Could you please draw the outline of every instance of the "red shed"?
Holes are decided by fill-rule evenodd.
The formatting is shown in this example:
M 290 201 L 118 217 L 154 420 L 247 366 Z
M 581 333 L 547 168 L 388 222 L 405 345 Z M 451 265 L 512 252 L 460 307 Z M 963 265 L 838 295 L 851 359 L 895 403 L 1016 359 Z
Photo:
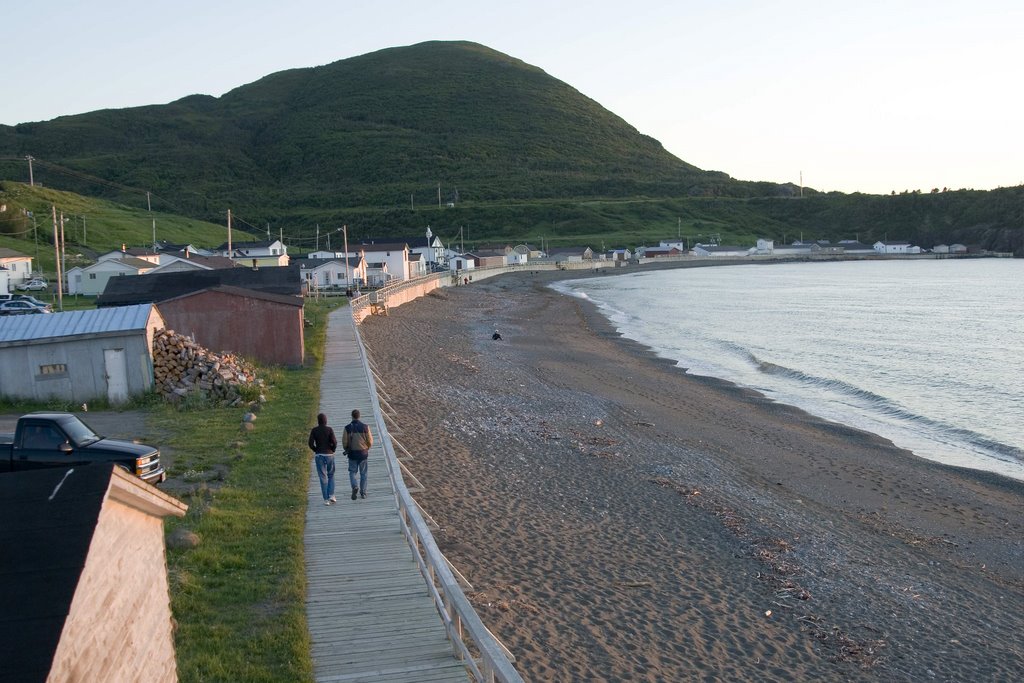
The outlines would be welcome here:
M 197 343 L 215 352 L 232 352 L 269 364 L 300 367 L 304 361 L 303 297 L 267 293 L 225 285 L 221 285 L 161 301 L 158 307 L 169 327 L 179 333 L 193 336 Z

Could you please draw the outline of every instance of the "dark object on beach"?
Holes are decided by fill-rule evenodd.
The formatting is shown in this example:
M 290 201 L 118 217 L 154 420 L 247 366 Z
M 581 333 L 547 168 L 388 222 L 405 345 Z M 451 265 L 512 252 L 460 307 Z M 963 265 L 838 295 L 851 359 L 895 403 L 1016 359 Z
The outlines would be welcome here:
M 492 340 L 502 340 L 502 338 L 500 334 L 496 329 L 492 335 Z

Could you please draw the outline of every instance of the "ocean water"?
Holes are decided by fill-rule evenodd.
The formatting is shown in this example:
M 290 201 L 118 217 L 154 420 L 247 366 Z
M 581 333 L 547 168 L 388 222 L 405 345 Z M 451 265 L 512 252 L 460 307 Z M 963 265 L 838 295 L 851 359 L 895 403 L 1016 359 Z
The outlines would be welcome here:
M 1024 480 L 1024 259 L 864 261 L 727 266 L 668 270 L 557 283 L 555 289 L 592 300 L 620 332 L 696 374 L 718 377 L 757 390 L 776 401 L 798 407 L 821 417 L 881 435 L 925 458 Z

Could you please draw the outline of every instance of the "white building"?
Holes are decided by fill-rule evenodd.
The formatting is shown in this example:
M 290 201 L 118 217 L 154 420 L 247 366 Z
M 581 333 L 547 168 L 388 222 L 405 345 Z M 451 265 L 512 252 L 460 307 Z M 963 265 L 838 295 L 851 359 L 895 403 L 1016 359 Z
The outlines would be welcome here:
M 873 246 L 875 252 L 885 255 L 917 254 L 921 253 L 920 247 L 914 246 L 906 241 L 878 241 Z
M 287 254 L 287 247 L 279 240 L 266 240 L 262 241 L 232 243 L 230 250 L 226 242 L 215 249 L 216 254 L 227 257 L 244 266 L 259 267 L 288 266 L 289 258 Z
M 0 247 L 0 266 L 7 271 L 8 287 L 13 289 L 16 285 L 30 280 L 32 275 L 32 257 L 26 255 L 14 250 Z
M 79 294 L 94 296 L 101 294 L 104 290 L 109 280 L 114 277 L 141 275 L 156 268 L 156 264 L 149 261 L 129 256 L 120 259 L 114 258 L 106 259 L 82 268 L 68 270 L 68 294 Z
M 361 253 L 360 255 L 347 258 L 314 259 L 310 258 L 299 259 L 300 273 L 303 280 L 308 286 L 308 291 L 326 288 L 333 288 L 347 290 L 360 288 L 368 282 L 367 275 L 367 264 Z

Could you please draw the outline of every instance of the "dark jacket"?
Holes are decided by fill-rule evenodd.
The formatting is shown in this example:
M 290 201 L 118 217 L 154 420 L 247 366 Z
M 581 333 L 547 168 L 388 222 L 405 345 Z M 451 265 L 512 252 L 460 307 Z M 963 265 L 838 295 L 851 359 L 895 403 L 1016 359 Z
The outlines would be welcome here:
M 308 446 L 317 454 L 334 454 L 337 447 L 337 441 L 333 429 L 325 425 L 319 425 L 311 430 L 309 437 Z
M 373 437 L 368 426 L 364 423 L 358 420 L 354 420 L 345 426 L 343 436 L 343 447 L 346 453 L 350 458 L 357 459 L 367 458 L 369 449 L 373 443 Z

